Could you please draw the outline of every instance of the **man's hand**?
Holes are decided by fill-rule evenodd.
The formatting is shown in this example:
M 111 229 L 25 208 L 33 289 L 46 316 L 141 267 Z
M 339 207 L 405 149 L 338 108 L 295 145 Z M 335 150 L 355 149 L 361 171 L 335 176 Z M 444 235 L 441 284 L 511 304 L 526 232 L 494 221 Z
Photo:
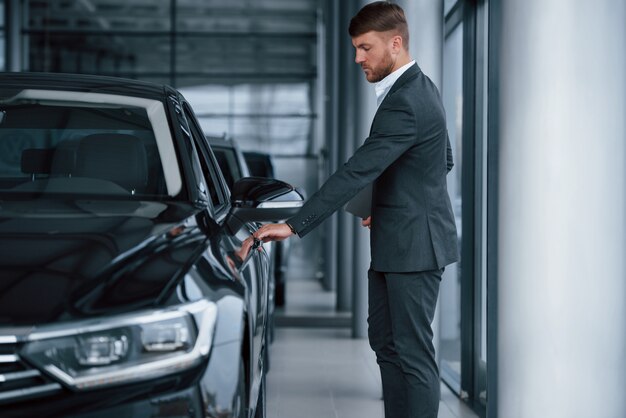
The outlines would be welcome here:
M 253 235 L 258 239 L 264 242 L 273 241 L 280 241 L 290 237 L 293 233 L 288 225 L 284 223 L 279 224 L 266 224 L 260 227 Z
M 371 216 L 368 217 L 362 220 L 362 226 L 365 227 L 371 228 Z
M 260 242 L 257 241 L 255 246 L 255 240 L 253 236 L 249 236 L 249 237 L 245 239 L 242 243 L 241 247 L 233 253 L 238 257 L 241 262 L 244 262 L 247 258 L 250 252 L 254 248 L 260 248 Z

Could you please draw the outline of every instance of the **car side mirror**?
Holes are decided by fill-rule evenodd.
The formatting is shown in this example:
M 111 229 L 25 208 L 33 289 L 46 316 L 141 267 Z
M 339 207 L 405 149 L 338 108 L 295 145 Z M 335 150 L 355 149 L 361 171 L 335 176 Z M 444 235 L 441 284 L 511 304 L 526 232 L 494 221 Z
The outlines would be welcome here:
M 231 195 L 231 207 L 224 224 L 228 232 L 234 236 L 246 222 L 264 222 L 284 220 L 296 214 L 305 201 L 302 194 L 289 184 L 279 180 L 259 177 L 246 177 L 235 182 Z

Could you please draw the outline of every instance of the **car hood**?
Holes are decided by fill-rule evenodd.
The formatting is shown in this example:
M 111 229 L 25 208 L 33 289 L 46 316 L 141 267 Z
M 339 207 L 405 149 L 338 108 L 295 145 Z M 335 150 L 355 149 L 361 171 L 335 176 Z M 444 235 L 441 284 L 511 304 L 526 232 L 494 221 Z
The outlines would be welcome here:
M 16 325 L 49 322 L 95 315 L 113 310 L 122 310 L 157 304 L 166 298 L 175 283 L 202 250 L 206 237 L 195 225 L 195 215 L 200 209 L 188 204 L 136 201 L 85 201 L 31 200 L 27 201 L 0 201 L 0 324 Z

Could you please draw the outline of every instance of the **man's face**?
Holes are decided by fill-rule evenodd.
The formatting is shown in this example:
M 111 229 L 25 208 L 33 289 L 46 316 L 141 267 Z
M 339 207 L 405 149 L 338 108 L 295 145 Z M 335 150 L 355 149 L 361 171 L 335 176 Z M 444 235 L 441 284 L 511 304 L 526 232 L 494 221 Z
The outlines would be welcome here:
M 371 31 L 364 34 L 352 38 L 352 43 L 356 50 L 355 62 L 361 66 L 365 74 L 367 81 L 374 83 L 380 81 L 392 72 L 397 58 L 397 45 L 394 45 L 397 41 L 391 33 Z

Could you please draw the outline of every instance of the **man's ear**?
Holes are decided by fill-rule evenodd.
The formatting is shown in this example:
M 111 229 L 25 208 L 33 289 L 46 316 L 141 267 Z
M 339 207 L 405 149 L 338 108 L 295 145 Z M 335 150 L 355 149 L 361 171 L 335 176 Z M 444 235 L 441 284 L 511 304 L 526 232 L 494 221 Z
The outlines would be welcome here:
M 403 40 L 401 36 L 399 35 L 394 35 L 392 38 L 392 48 L 393 52 L 398 53 L 403 47 Z

